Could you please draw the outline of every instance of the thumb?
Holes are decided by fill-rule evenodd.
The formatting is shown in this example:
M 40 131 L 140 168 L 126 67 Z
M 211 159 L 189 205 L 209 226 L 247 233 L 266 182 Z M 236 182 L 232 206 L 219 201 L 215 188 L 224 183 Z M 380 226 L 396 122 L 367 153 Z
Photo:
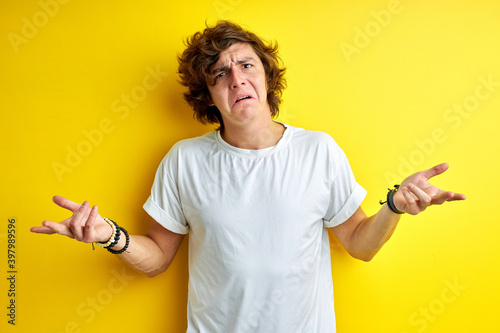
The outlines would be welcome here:
M 72 201 L 61 196 L 57 196 L 57 195 L 52 198 L 52 199 L 54 203 L 61 207 L 69 210 L 73 212 L 75 212 L 79 209 L 81 205 Z
M 441 174 L 445 172 L 449 167 L 450 166 L 446 163 L 442 163 L 440 164 L 435 166 L 429 169 L 422 171 L 422 174 L 428 179 Z

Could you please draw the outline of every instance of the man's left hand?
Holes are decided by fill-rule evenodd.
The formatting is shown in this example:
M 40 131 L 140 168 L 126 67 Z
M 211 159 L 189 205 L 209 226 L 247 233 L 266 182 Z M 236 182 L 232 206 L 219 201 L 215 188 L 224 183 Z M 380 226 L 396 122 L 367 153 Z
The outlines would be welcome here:
M 399 190 L 393 195 L 394 203 L 397 209 L 410 214 L 415 215 L 425 210 L 428 206 L 432 205 L 441 204 L 447 201 L 465 200 L 466 196 L 462 194 L 449 191 L 445 191 L 429 183 L 429 179 L 446 171 L 449 166 L 446 162 L 429 169 L 418 172 L 406 178 L 401 184 Z

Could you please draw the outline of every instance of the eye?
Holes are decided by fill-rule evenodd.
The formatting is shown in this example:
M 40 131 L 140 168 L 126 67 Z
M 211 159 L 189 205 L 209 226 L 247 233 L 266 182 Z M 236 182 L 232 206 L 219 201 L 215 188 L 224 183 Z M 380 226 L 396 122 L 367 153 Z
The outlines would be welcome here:
M 252 64 L 245 64 L 244 63 L 243 68 L 251 68 L 252 66 Z
M 221 72 L 215 76 L 215 79 L 217 79 L 225 75 L 227 73 L 223 72 Z

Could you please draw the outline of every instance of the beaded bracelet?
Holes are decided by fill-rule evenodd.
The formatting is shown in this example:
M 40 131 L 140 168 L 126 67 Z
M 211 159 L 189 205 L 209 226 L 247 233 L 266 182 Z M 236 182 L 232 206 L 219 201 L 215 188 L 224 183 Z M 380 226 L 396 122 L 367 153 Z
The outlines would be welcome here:
M 393 199 L 394 194 L 396 193 L 400 186 L 401 185 L 394 185 L 394 189 L 388 189 L 389 191 L 387 195 L 387 200 L 383 202 L 381 199 L 379 202 L 381 205 L 385 203 L 387 203 L 388 206 L 391 211 L 397 214 L 403 214 L 406 212 L 398 210 L 395 205 Z
M 116 251 L 111 249 L 112 246 L 108 247 L 107 249 L 110 253 L 115 254 L 120 254 L 124 252 L 128 248 L 130 240 L 129 234 L 128 233 L 124 228 L 120 227 L 118 228 L 125 234 L 126 238 L 126 243 L 124 247 L 120 250 Z
M 104 247 L 108 249 L 115 246 L 118 242 L 120 238 L 120 229 L 117 225 L 116 232 L 116 233 L 114 241 L 110 244 L 108 245 L 110 246 Z
M 109 240 L 105 243 L 96 242 L 97 245 L 104 248 L 108 248 L 108 247 L 116 245 L 119 239 L 120 235 L 120 230 L 117 224 L 113 221 L 107 218 L 103 217 L 104 221 L 108 223 L 112 228 L 113 232 Z

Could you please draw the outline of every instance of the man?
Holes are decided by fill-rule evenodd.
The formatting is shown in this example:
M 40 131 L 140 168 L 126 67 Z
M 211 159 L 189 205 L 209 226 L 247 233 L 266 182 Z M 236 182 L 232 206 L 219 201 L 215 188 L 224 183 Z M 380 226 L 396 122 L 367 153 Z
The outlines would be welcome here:
M 96 206 L 90 207 L 88 201 L 80 205 L 61 197 L 54 197 L 54 203 L 73 212 L 73 216 L 59 223 L 44 221 L 41 227 L 32 228 L 33 232 L 65 235 L 86 243 L 95 242 L 107 248 L 137 270 L 151 277 L 167 270 L 185 234 L 189 234 L 189 263 L 188 332 L 335 332 L 335 320 L 327 228 L 331 228 L 341 243 L 354 258 L 370 261 L 392 234 L 402 213 L 418 214 L 430 205 L 465 199 L 464 195 L 442 190 L 428 183 L 428 179 L 445 171 L 446 163 L 415 174 L 403 180 L 400 188 L 389 193 L 387 202 L 375 216 L 368 217 L 359 206 L 367 193 L 355 180 L 346 157 L 330 136 L 324 133 L 309 131 L 272 121 L 277 114 L 282 91 L 286 85 L 275 45 L 266 45 L 255 35 L 230 22 L 223 21 L 195 34 L 188 40 L 186 49 L 179 59 L 179 71 L 182 83 L 189 88 L 184 97 L 194 109 L 196 118 L 203 122 L 218 123 L 220 128 L 201 137 L 181 141 L 172 147 L 158 169 L 151 193 L 144 207 L 154 220 L 147 235 L 130 235 L 114 222 L 101 217 Z

